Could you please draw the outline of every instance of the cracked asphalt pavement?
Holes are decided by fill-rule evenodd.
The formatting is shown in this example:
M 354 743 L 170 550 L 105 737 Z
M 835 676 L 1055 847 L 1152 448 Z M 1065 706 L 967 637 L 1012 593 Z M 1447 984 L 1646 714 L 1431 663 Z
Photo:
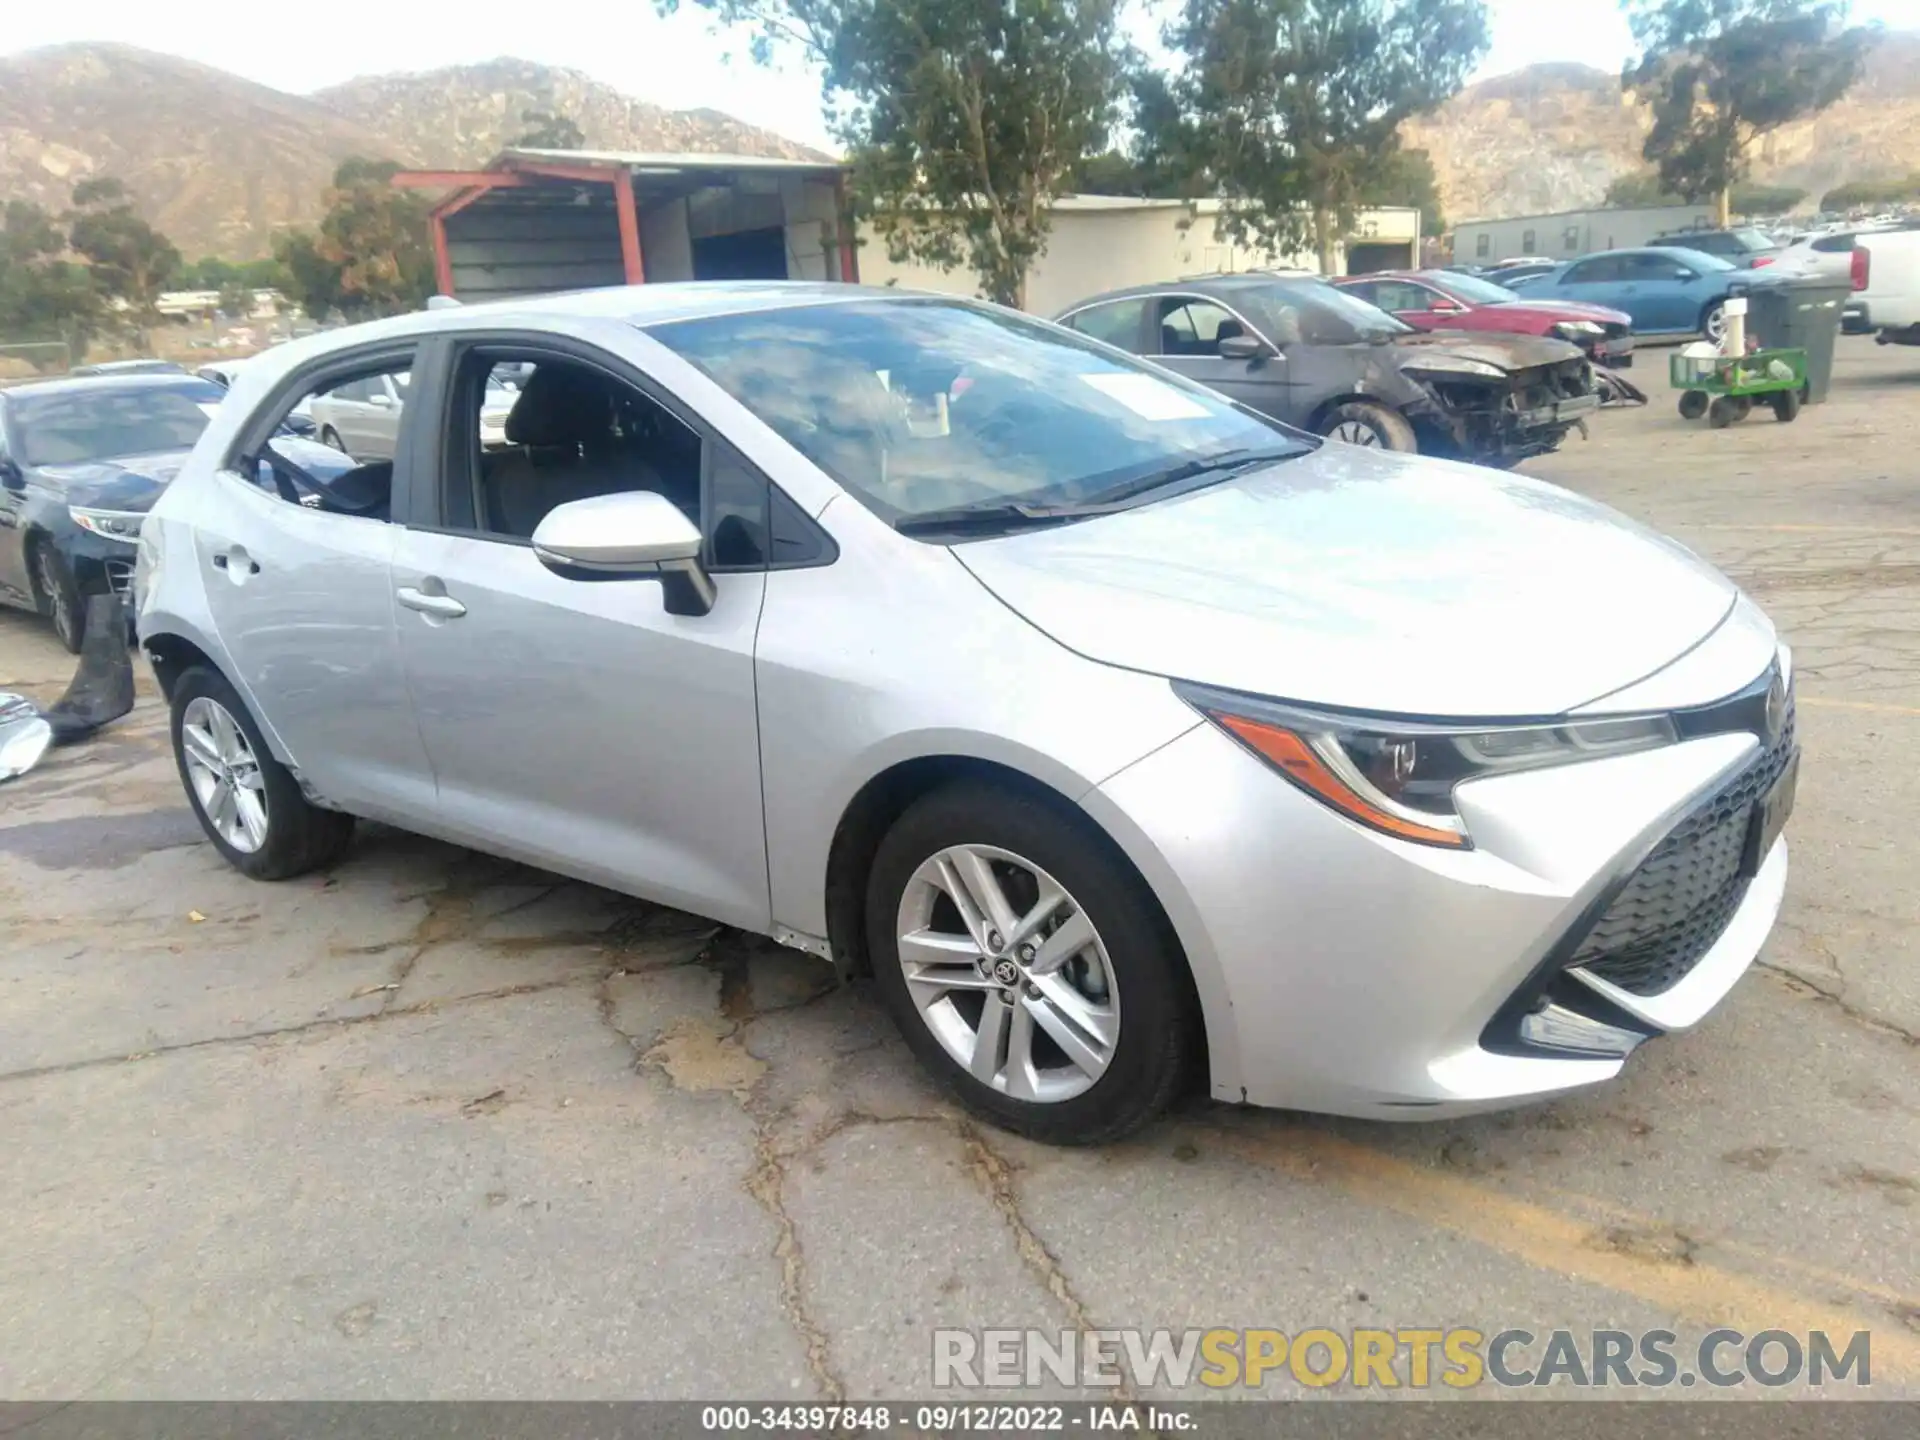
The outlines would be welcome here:
M 1833 401 L 1782 427 L 1763 413 L 1724 433 L 1680 421 L 1663 386 L 1647 410 L 1599 417 L 1593 438 L 1527 467 L 1673 532 L 1751 587 L 1797 648 L 1805 757 L 1787 907 L 1760 965 L 1697 1032 L 1647 1045 L 1616 1084 L 1560 1103 L 1460 1123 L 1392 1126 L 1235 1110 L 1198 1099 L 1126 1145 L 1053 1152 L 971 1123 L 926 1082 L 863 985 L 839 989 L 819 961 L 701 921 L 540 872 L 371 826 L 332 873 L 277 885 L 251 884 L 221 864 L 186 811 L 150 678 L 132 717 L 0 790 L 0 1389 L 13 1398 L 927 1398 L 934 1327 L 1399 1327 L 1870 1330 L 1875 1396 L 1920 1395 L 1920 1004 L 1915 751 L 1920 733 L 1920 354 L 1843 338 Z M 0 684 L 50 701 L 72 671 L 41 622 L 0 614 Z M 1648 352 L 1641 379 L 1657 386 L 1665 354 Z

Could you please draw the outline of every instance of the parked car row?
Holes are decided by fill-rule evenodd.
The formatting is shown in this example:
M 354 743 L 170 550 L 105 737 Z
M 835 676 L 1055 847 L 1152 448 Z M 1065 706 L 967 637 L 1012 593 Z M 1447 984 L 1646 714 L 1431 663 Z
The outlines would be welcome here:
M 1057 317 L 1071 329 L 1157 362 L 1286 424 L 1358 445 L 1506 464 L 1551 450 L 1599 404 L 1589 362 L 1570 342 L 1521 334 L 1424 332 L 1337 286 L 1319 280 L 1253 275 L 1221 276 L 1112 292 L 1085 300 Z
M 1587 500 L 1525 477 L 1318 438 L 1273 414 L 1525 447 L 1548 442 L 1589 387 L 1587 356 L 1556 337 L 1418 332 L 1330 284 L 1252 276 L 1093 296 L 1057 326 L 970 300 L 837 285 L 645 286 L 403 316 L 281 347 L 214 417 L 140 529 L 135 589 L 141 641 L 166 700 L 183 788 L 212 846 L 242 873 L 272 881 L 333 862 L 361 816 L 422 831 L 714 918 L 867 973 L 918 1059 L 982 1117 L 1052 1142 L 1102 1142 L 1150 1120 L 1198 1069 L 1221 1099 L 1400 1120 L 1476 1112 L 1608 1081 L 1643 1042 L 1700 1021 L 1749 968 L 1779 909 L 1797 767 L 1790 662 L 1765 614 L 1706 563 Z M 283 431 L 293 403 L 407 373 L 392 459 L 329 470 Z M 523 367 L 501 447 L 477 444 L 490 374 L 504 361 Z

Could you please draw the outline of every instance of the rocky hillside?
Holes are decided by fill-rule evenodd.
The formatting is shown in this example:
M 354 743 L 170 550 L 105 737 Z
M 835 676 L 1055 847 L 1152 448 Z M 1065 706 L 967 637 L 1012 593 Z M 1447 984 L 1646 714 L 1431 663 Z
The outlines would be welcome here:
M 1408 144 L 1429 150 L 1441 183 L 1447 215 L 1453 219 L 1486 218 L 1580 208 L 1600 201 L 1611 179 L 1645 168 L 1639 151 L 1649 122 L 1643 108 L 1622 93 L 1617 75 L 1578 64 L 1545 64 L 1498 76 L 1469 87 L 1434 114 L 1409 124 L 1403 133 Z M 1846 179 L 1904 175 L 1920 164 L 1920 32 L 1895 32 L 1877 49 L 1861 82 L 1832 109 L 1771 135 L 1754 165 L 1754 179 L 1807 189 L 1814 197 Z
M 710 109 L 672 111 L 630 97 L 579 72 L 504 57 L 490 62 L 420 73 L 364 77 L 316 93 L 312 98 L 335 114 L 386 138 L 397 152 L 432 157 L 435 164 L 478 165 L 525 131 L 528 111 L 565 115 L 582 129 L 588 148 L 674 152 L 726 152 L 810 159 L 817 151 Z
M 671 111 L 630 98 L 581 74 L 510 59 L 419 74 L 362 78 L 308 97 L 294 96 L 188 61 L 120 45 L 90 44 L 53 47 L 0 58 L 0 199 L 21 197 L 58 210 L 76 181 L 106 174 L 123 179 L 147 216 L 190 257 L 252 258 L 268 253 L 274 229 L 315 220 L 321 194 L 338 160 L 357 153 L 425 167 L 480 164 L 523 130 L 522 114 L 530 110 L 565 113 L 580 126 L 590 147 L 807 156 L 806 147 L 713 110 Z

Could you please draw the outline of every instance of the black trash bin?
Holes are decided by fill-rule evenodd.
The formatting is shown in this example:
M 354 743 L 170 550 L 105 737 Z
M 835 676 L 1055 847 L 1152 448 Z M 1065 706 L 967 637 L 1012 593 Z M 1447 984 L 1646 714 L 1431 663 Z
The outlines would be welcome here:
M 1840 330 L 1841 312 L 1853 294 L 1850 281 L 1807 278 L 1773 284 L 1757 284 L 1748 293 L 1747 332 L 1764 348 L 1804 348 L 1807 353 L 1806 403 L 1823 403 L 1828 396 L 1836 338 Z

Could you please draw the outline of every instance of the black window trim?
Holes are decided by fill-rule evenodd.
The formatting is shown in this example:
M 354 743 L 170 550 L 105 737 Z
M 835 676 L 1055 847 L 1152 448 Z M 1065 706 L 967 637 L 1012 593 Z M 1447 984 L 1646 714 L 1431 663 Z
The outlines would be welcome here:
M 829 566 L 839 559 L 839 549 L 831 534 L 742 451 L 664 385 L 622 357 L 594 343 L 550 332 L 505 328 L 451 332 L 440 337 L 430 409 L 419 392 L 413 395 L 408 414 L 434 416 L 431 422 L 414 424 L 425 451 L 415 472 L 411 530 L 531 548 L 531 539 L 445 524 L 448 447 L 443 442 L 452 422 L 458 370 L 466 355 L 475 350 L 502 350 L 587 365 L 636 390 L 685 426 L 701 441 L 700 497 L 703 562 L 715 574 L 758 573 Z M 767 488 L 768 562 L 754 566 L 711 566 L 713 536 L 707 531 L 715 447 L 722 447 Z M 772 555 L 772 516 L 775 493 L 786 499 L 790 512 L 812 530 L 818 554 L 804 560 L 777 563 Z M 422 379 L 417 369 L 409 389 L 418 392 Z
M 321 392 L 318 382 L 335 375 L 344 377 L 365 373 L 405 359 L 416 374 L 416 383 L 432 343 L 430 337 L 416 335 L 399 339 L 387 339 L 328 353 L 294 369 L 281 379 L 242 425 L 220 460 L 219 471 L 258 490 L 253 477 L 262 447 L 277 434 L 282 421 L 300 399 Z M 407 524 L 409 519 L 410 475 L 413 457 L 409 453 L 409 435 L 419 429 L 413 414 L 403 410 L 400 435 L 395 450 L 389 519 L 375 523 Z M 242 471 L 240 460 L 255 462 Z M 373 519 L 369 516 L 344 516 L 351 519 Z

